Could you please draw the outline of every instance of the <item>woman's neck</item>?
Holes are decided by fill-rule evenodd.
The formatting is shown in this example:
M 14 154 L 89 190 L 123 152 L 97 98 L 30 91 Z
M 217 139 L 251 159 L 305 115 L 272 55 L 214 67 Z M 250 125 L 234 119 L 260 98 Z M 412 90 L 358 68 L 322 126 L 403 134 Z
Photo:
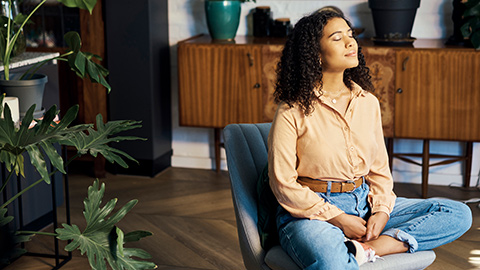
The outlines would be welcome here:
M 323 84 L 322 90 L 329 92 L 335 93 L 335 92 L 343 90 L 345 86 L 343 79 L 343 73 L 324 73 L 322 78 Z

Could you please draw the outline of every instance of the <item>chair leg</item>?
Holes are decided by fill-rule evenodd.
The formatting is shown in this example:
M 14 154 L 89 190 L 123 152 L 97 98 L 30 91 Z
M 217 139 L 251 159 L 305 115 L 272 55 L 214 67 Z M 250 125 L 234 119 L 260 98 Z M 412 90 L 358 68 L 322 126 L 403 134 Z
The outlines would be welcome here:
M 215 168 L 217 173 L 220 172 L 220 149 L 221 145 L 220 138 L 221 129 L 219 128 L 214 128 L 214 135 L 215 153 Z
M 422 165 L 422 196 L 423 198 L 427 198 L 428 192 L 428 186 L 429 166 L 430 168 L 429 161 L 430 157 L 429 146 L 430 141 L 428 139 L 424 139 L 426 140 L 423 140 L 423 144 Z

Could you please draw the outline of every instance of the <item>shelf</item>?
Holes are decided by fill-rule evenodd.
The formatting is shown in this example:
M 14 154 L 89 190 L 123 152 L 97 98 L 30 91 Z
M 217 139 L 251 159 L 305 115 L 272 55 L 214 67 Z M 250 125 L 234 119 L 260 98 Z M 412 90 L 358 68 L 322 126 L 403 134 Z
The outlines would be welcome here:
M 12 58 L 11 57 L 10 69 L 17 68 L 34 64 L 60 55 L 58 52 L 25 52 L 20 55 Z M 4 71 L 3 62 L 0 67 L 0 71 Z

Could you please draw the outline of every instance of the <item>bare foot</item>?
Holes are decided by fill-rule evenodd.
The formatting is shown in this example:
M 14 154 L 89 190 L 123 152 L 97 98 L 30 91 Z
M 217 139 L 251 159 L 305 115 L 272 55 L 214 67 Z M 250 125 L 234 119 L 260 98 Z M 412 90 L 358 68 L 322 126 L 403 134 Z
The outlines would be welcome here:
M 363 243 L 369 246 L 374 250 L 376 255 L 381 256 L 398 253 L 403 253 L 407 251 L 409 246 L 407 244 L 396 239 L 386 235 L 382 235 L 377 238 L 377 239 Z

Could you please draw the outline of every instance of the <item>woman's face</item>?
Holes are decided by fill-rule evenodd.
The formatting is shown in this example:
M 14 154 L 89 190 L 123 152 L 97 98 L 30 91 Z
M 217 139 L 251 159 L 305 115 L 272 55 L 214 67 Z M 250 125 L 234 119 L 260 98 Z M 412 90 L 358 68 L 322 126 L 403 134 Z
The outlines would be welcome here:
M 323 35 L 320 40 L 320 57 L 322 64 L 322 68 L 324 72 L 342 72 L 346 69 L 356 67 L 359 63 L 357 54 L 358 50 L 358 45 L 356 41 L 353 37 L 353 32 L 344 19 L 340 18 L 332 18 L 326 24 L 323 31 Z

